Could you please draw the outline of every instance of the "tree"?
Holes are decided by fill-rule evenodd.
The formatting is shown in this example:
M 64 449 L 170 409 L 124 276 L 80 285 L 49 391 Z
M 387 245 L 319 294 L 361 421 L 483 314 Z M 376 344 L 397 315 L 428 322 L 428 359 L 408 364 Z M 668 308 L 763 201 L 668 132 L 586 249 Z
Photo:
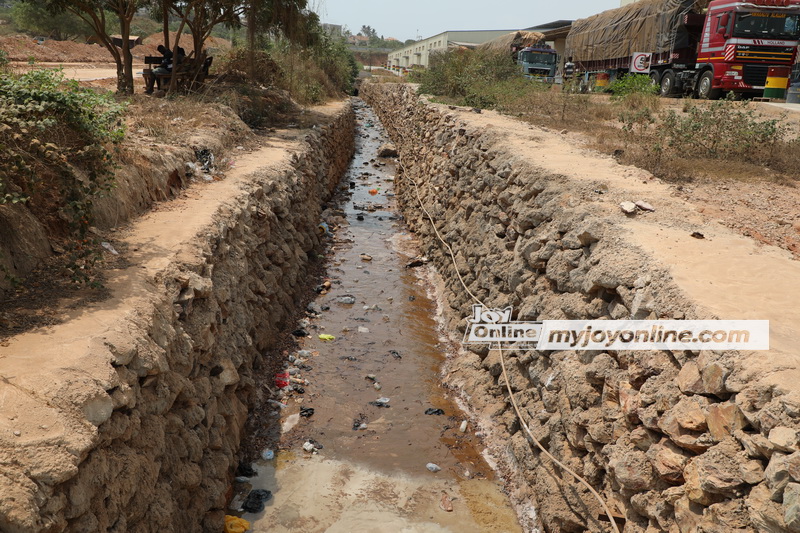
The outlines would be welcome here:
M 88 25 L 102 45 L 110 52 L 116 64 L 117 70 L 117 92 L 125 94 L 132 94 L 134 89 L 133 82 L 132 56 L 130 48 L 130 30 L 132 20 L 138 9 L 144 5 L 145 0 L 22 0 L 36 6 L 40 7 L 55 15 L 70 13 L 76 15 Z M 107 12 L 118 19 L 121 38 L 121 49 L 115 46 L 106 28 L 106 22 Z
M 51 15 L 43 6 L 24 2 L 18 2 L 13 5 L 11 13 L 13 24 L 17 29 L 39 35 L 44 35 L 56 40 L 65 40 L 78 37 L 84 37 L 92 32 L 91 28 L 82 20 L 74 14 L 67 12 L 61 13 L 55 16 Z
M 361 29 L 358 34 L 372 39 L 373 38 L 377 38 L 378 35 L 376 30 L 372 28 L 368 25 L 362 25 Z

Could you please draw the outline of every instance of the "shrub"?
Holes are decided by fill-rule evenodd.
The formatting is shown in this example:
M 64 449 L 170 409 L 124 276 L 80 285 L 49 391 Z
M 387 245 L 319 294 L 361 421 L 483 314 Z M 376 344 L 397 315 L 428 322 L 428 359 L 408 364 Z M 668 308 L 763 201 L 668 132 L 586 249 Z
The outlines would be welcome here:
M 623 99 L 631 95 L 657 95 L 660 89 L 654 84 L 648 75 L 638 74 L 629 74 L 618 78 L 609 86 L 609 90 L 612 94 L 612 99 L 618 100 Z
M 122 140 L 125 132 L 120 120 L 125 106 L 116 101 L 111 94 L 102 94 L 80 87 L 76 81 L 65 82 L 62 72 L 51 70 L 35 70 L 19 76 L 8 74 L 0 75 L 0 204 L 26 202 L 32 210 L 56 232 L 60 230 L 71 237 L 68 248 L 68 266 L 74 281 L 88 282 L 95 262 L 101 257 L 96 239 L 89 237 L 88 231 L 93 223 L 93 199 L 113 186 L 112 157 L 107 147 Z M 64 220 L 68 228 L 62 228 Z

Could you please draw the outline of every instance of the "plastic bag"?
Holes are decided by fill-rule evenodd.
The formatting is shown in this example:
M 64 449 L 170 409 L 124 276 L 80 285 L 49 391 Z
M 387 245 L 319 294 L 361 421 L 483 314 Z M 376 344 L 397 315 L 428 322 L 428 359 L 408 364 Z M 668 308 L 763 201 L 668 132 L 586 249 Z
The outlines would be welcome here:
M 243 519 L 235 516 L 227 515 L 225 517 L 225 533 L 245 533 L 250 529 L 250 525 L 249 521 Z

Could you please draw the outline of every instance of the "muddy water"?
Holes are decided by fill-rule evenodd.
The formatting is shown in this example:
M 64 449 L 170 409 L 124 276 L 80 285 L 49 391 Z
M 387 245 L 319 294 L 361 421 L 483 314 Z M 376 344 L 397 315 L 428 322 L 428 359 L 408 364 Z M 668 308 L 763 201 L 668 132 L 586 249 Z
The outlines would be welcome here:
M 377 158 L 378 147 L 389 140 L 371 109 L 358 101 L 357 153 L 344 180 L 343 218 L 331 239 L 328 273 L 331 286 L 314 302 L 324 311 L 301 326 L 311 335 L 299 340 L 307 360 L 291 364 L 296 379 L 307 380 L 303 393 L 285 391 L 280 416 L 283 429 L 277 458 L 255 464 L 259 475 L 236 487 L 243 496 L 249 488 L 270 490 L 273 495 L 262 513 L 241 515 L 252 523 L 252 531 L 387 531 L 511 532 L 520 530 L 510 504 L 480 453 L 480 443 L 469 423 L 466 432 L 460 432 L 465 416 L 440 386 L 438 376 L 445 355 L 436 332 L 435 307 L 419 277 L 421 268 L 405 268 L 415 255 L 412 239 L 396 208 L 393 195 L 393 160 Z M 302 448 L 309 438 L 323 447 L 312 454 Z M 300 408 L 314 408 L 313 416 L 300 418 Z M 387 408 L 369 403 L 388 397 Z M 426 409 L 441 409 L 445 414 L 425 414 Z M 319 334 L 333 335 L 334 341 L 321 341 Z M 438 473 L 427 470 L 428 462 L 439 466 Z

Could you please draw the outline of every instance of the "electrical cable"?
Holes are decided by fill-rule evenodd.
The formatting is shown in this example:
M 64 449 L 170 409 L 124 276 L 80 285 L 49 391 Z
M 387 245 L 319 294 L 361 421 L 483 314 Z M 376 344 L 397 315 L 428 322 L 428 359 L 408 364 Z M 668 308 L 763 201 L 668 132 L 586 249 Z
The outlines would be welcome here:
M 513 393 L 507 371 L 503 351 L 497 342 L 503 376 L 512 406 L 524 430 L 540 451 L 556 465 L 569 474 L 589 490 L 592 495 L 596 498 L 610 522 L 612 530 L 616 533 L 621 533 L 612 514 L 604 499 L 586 480 L 560 461 L 548 451 L 532 433 L 521 412 Z M 477 303 L 486 306 L 468 287 L 459 271 L 455 255 L 451 246 L 442 238 L 433 218 L 424 205 L 417 182 L 410 175 L 401 161 L 399 161 L 400 168 L 413 185 L 420 207 L 427 217 L 439 241 L 445 246 L 449 253 L 459 281 L 471 298 Z

